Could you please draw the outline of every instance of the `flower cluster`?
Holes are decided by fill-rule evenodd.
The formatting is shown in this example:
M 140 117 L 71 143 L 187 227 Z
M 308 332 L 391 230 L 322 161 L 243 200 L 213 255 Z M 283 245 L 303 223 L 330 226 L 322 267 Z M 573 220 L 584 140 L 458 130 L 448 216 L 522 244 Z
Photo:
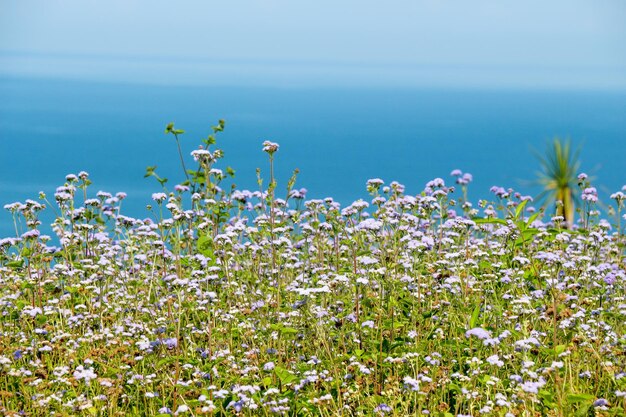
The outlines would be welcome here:
M 225 190 L 207 182 L 195 189 L 185 184 L 151 195 L 160 208 L 151 219 L 124 215 L 119 204 L 126 194 L 89 193 L 87 174 L 69 175 L 53 200 L 59 215 L 52 225 L 53 238 L 40 231 L 39 213 L 52 203 L 18 202 L 4 206 L 16 218 L 16 236 L 0 239 L 0 309 L 3 341 L 0 353 L 0 408 L 5 415 L 167 414 L 172 415 L 415 415 L 490 416 L 549 415 L 556 408 L 564 415 L 620 415 L 626 402 L 626 271 L 623 228 L 589 215 L 582 226 L 565 227 L 560 221 L 530 207 L 531 199 L 510 189 L 494 187 L 495 200 L 472 205 L 439 177 L 427 183 L 425 189 L 407 193 L 405 185 L 374 178 L 366 183 L 372 201 L 359 200 L 344 207 L 331 198 L 306 200 L 307 189 L 289 189 L 283 199 L 264 190 Z M 472 176 L 456 170 L 451 175 L 463 189 L 472 181 Z M 597 202 L 597 190 L 586 185 L 582 198 L 589 204 Z M 212 154 L 202 148 L 192 153 L 199 165 Z M 262 149 L 272 156 L 278 145 L 265 141 Z M 205 175 L 219 180 L 222 171 L 212 167 Z M 623 207 L 620 191 L 612 198 Z

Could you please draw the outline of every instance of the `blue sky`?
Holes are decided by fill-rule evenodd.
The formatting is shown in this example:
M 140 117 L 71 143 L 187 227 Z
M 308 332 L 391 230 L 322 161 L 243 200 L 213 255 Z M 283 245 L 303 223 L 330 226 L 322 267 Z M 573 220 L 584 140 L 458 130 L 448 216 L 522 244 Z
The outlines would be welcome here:
M 211 1 L 110 0 L 106 1 L 80 0 L 0 0 L 0 75 L 66 78 L 170 84 L 187 84 L 307 86 L 417 86 L 626 89 L 626 2 L 622 0 L 485 1 L 401 0 L 387 2 L 373 1 L 280 0 L 215 2 Z

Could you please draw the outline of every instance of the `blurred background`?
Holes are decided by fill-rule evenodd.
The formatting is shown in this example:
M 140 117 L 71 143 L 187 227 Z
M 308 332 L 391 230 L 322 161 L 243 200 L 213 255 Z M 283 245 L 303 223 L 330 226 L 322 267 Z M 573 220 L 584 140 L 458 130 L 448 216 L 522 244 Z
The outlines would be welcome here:
M 603 199 L 626 183 L 626 3 L 619 0 L 597 1 L 557 0 L 552 2 L 399 0 L 383 6 L 377 1 L 251 1 L 211 2 L 32 0 L 15 1 L 0 0 L 0 205 L 37 197 L 40 190 L 51 196 L 67 174 L 88 171 L 94 183 L 92 191 L 127 192 L 126 215 L 147 216 L 145 208 L 159 184 L 143 177 L 147 165 L 157 165 L 169 188 L 183 181 L 174 140 L 163 132 L 168 121 L 187 131 L 181 139 L 185 155 L 197 147 L 219 118 L 227 121 L 218 143 L 226 153 L 222 169 L 230 164 L 235 170 L 238 188 L 256 189 L 255 168 L 267 169 L 266 155 L 261 152 L 262 140 L 272 140 L 282 145 L 276 159 L 280 191 L 295 167 L 301 170 L 296 187 L 308 188 L 308 197 L 332 197 L 344 204 L 366 196 L 365 181 L 376 177 L 405 184 L 407 193 L 418 194 L 429 180 L 438 176 L 453 184 L 449 172 L 457 168 L 474 175 L 469 194 L 471 199 L 490 198 L 489 187 L 496 185 L 518 189 L 524 194 L 536 195 L 541 189 L 527 182 L 536 178 L 539 164 L 531 149 L 542 152 L 552 137 L 570 138 L 580 150 L 581 169 L 592 175 Z M 0 237 L 14 233 L 10 213 L 0 213 Z

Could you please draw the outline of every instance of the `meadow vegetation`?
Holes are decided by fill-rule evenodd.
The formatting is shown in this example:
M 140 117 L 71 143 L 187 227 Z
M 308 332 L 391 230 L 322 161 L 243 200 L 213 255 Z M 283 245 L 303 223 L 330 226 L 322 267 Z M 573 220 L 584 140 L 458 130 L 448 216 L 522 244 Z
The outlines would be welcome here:
M 626 269 L 622 220 L 626 188 L 613 194 L 606 214 L 599 213 L 597 192 L 583 173 L 577 177 L 582 199 L 576 223 L 563 217 L 567 210 L 534 209 L 532 199 L 513 190 L 493 186 L 491 201 L 469 202 L 466 195 L 473 176 L 455 169 L 448 181 L 436 177 L 422 189 L 408 192 L 402 184 L 372 179 L 365 184 L 370 197 L 343 207 L 332 199 L 306 199 L 306 190 L 295 187 L 297 171 L 285 185 L 276 183 L 273 164 L 280 162 L 278 144 L 267 141 L 261 145 L 269 160 L 267 174 L 258 170 L 258 189 L 253 191 L 231 187 L 234 170 L 219 167 L 223 153 L 215 143 L 224 126 L 222 121 L 192 154 L 194 166 L 182 150 L 179 139 L 184 132 L 170 123 L 165 131 L 176 139 L 185 181 L 168 190 L 168 181 L 150 166 L 145 176 L 154 177 L 162 188 L 153 194 L 145 219 L 124 215 L 124 193 L 94 192 L 87 172 L 69 175 L 53 196 L 7 204 L 15 223 L 15 236 L 0 239 L 0 408 L 5 415 L 72 415 L 115 416 L 129 415 L 352 416 L 626 416 Z M 54 237 L 44 235 L 39 218 L 43 210 L 55 210 Z

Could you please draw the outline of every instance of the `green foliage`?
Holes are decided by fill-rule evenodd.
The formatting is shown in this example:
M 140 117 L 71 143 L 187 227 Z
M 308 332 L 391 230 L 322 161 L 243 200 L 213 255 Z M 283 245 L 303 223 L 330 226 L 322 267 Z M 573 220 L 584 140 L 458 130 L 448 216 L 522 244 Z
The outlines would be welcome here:
M 146 173 L 144 174 L 144 178 L 153 177 L 157 180 L 161 187 L 165 189 L 165 185 L 169 179 L 160 177 L 156 172 L 157 165 L 154 166 L 148 166 L 146 169 Z

